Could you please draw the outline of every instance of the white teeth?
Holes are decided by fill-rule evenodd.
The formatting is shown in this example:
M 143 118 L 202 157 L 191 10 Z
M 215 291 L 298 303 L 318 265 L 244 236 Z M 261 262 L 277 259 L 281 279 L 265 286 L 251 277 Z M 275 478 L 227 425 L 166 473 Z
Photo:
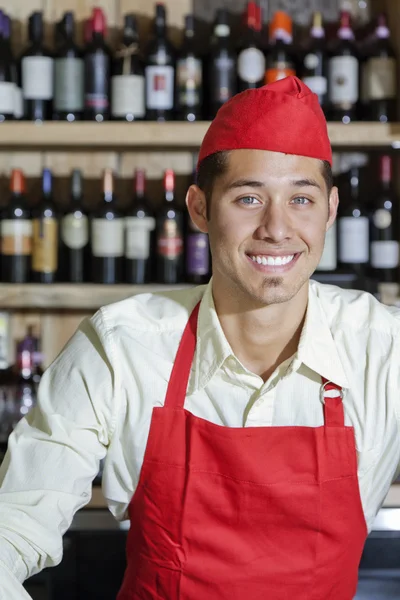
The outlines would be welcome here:
M 264 256 L 266 255 L 260 256 L 252 255 L 250 258 L 256 263 L 271 266 L 280 266 L 285 265 L 292 261 L 294 257 L 294 255 L 279 256 L 275 257 L 271 256 Z

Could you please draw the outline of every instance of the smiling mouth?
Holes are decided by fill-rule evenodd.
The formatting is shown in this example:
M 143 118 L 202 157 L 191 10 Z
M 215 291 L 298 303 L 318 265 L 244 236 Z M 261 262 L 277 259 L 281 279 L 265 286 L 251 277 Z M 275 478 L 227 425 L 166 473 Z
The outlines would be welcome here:
M 249 254 L 248 253 L 247 257 L 253 264 L 257 269 L 266 272 L 280 272 L 289 271 L 296 262 L 301 253 L 295 253 L 293 254 L 283 254 L 279 256 L 274 256 L 266 254 L 257 255 Z

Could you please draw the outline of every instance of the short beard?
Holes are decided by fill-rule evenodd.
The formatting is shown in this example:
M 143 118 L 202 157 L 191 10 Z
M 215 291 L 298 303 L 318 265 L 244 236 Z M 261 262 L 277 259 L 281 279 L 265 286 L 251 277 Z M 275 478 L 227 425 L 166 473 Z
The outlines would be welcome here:
M 276 288 L 282 285 L 283 283 L 283 278 L 279 277 L 265 277 L 263 283 L 263 287 L 266 288 Z

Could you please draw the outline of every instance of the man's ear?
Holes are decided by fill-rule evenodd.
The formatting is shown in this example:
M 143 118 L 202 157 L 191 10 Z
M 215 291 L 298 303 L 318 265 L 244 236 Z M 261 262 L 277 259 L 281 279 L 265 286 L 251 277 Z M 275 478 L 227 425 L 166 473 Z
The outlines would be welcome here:
M 186 195 L 186 205 L 191 219 L 200 231 L 204 233 L 208 233 L 207 206 L 206 198 L 204 193 L 197 185 L 193 184 L 189 188 Z
M 336 220 L 339 201 L 338 189 L 335 185 L 331 190 L 329 198 L 329 209 L 328 220 L 326 226 L 326 230 L 327 232 Z

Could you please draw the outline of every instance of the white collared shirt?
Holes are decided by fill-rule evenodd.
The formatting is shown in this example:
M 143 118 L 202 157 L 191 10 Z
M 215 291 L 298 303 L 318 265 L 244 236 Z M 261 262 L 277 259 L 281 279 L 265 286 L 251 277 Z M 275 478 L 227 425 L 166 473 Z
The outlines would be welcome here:
M 227 427 L 278 426 L 322 426 L 323 408 L 320 395 L 321 376 L 343 387 L 346 424 L 354 426 L 358 456 L 358 472 L 362 505 L 369 530 L 397 472 L 400 459 L 400 310 L 382 305 L 370 294 L 323 285 L 311 280 L 307 313 L 297 353 L 293 358 L 280 365 L 266 382 L 243 366 L 233 353 L 223 333 L 213 302 L 211 284 L 181 291 L 136 296 L 103 308 L 93 317 L 84 321 L 67 346 L 43 376 L 39 391 L 39 406 L 18 424 L 9 441 L 9 450 L 0 471 L 0 599 L 17 600 L 28 597 L 19 582 L 46 566 L 57 564 L 62 558 L 62 536 L 68 528 L 75 512 L 89 502 L 92 482 L 98 471 L 100 459 L 106 457 L 103 478 L 103 492 L 112 513 L 119 519 L 126 518 L 128 506 L 137 484 L 147 440 L 153 406 L 163 406 L 169 377 L 179 342 L 191 311 L 200 299 L 197 347 L 189 382 L 185 408 L 197 416 Z M 260 456 L 260 469 L 268 467 Z

